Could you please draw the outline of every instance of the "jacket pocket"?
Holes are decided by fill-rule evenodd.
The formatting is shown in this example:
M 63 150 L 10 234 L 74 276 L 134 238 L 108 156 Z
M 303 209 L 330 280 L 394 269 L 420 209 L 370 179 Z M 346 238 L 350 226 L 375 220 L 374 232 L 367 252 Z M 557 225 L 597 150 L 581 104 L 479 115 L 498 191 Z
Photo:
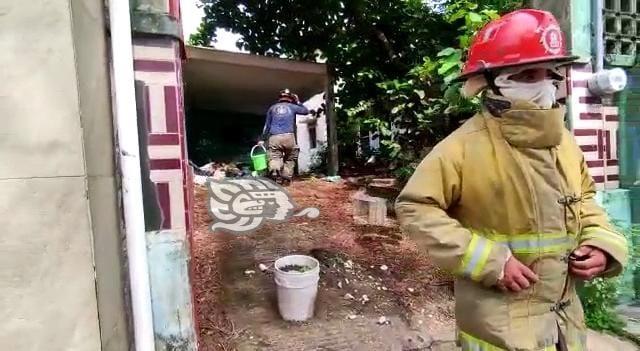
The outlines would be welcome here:
M 504 341 L 508 334 L 508 315 L 507 296 L 502 292 L 494 288 L 487 288 L 482 285 L 466 279 L 458 279 L 455 285 L 456 305 L 455 310 L 457 323 L 460 331 L 498 347 L 504 347 Z

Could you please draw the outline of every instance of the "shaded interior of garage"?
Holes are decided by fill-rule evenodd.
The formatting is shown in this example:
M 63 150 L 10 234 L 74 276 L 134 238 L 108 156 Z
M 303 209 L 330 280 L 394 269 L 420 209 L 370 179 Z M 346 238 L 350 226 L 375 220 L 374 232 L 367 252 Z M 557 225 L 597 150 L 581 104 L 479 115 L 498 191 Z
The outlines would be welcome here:
M 238 53 L 233 53 L 198 47 L 186 47 L 187 59 L 184 72 L 187 136 L 190 159 L 199 165 L 211 162 L 232 162 L 240 166 L 249 163 L 249 152 L 261 135 L 267 109 L 276 101 L 279 91 L 286 88 L 299 95 L 301 101 L 305 101 L 315 95 L 324 92 L 328 83 L 325 65 L 277 58 Z

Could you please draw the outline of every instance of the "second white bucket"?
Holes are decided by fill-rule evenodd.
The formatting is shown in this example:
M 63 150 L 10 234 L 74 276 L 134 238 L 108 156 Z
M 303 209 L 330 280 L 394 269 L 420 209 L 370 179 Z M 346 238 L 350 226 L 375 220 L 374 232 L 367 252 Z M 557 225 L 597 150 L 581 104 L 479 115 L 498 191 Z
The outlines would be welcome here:
M 277 295 L 279 311 L 283 319 L 289 321 L 304 321 L 312 317 L 314 313 L 314 309 L 318 288 L 320 266 L 318 261 L 313 257 L 301 255 L 291 255 L 280 258 L 274 263 L 275 273 L 275 282 L 277 286 Z M 301 272 L 293 270 L 287 271 L 282 270 L 288 266 L 292 266 L 307 267 L 305 271 Z

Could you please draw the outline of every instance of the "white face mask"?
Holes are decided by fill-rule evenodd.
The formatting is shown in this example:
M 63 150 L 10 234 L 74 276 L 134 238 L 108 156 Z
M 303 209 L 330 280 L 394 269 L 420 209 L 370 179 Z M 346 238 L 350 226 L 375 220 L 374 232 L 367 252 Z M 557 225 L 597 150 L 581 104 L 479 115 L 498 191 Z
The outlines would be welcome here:
M 552 108 L 556 101 L 556 94 L 557 88 L 554 84 L 556 81 L 552 79 L 546 79 L 538 82 L 530 83 L 519 82 L 508 79 L 508 75 L 501 75 L 496 78 L 495 83 L 504 97 L 511 100 L 518 100 L 531 102 L 543 109 L 548 109 Z

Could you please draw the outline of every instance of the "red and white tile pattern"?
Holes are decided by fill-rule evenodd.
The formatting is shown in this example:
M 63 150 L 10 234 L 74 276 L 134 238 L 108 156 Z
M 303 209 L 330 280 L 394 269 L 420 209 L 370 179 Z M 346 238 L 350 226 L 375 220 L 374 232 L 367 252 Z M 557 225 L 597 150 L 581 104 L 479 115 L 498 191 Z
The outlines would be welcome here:
M 604 106 L 600 97 L 594 95 L 588 90 L 587 81 L 592 74 L 591 65 L 572 67 L 568 84 L 568 88 L 572 110 L 571 122 L 574 135 L 584 154 L 591 174 L 598 190 L 607 190 L 619 188 L 619 172 L 617 148 L 617 130 L 619 126 L 618 117 L 618 108 L 614 106 Z
M 185 139 L 185 120 L 183 103 L 182 72 L 182 62 L 180 52 L 180 42 L 170 38 L 135 38 L 134 43 L 134 59 L 135 79 L 144 82 L 147 125 L 149 129 L 149 143 L 148 148 L 150 160 L 151 179 L 155 183 L 164 219 L 162 228 L 189 232 L 191 225 L 191 216 L 189 212 L 191 199 L 189 170 Z M 179 7 L 176 0 L 174 6 Z

